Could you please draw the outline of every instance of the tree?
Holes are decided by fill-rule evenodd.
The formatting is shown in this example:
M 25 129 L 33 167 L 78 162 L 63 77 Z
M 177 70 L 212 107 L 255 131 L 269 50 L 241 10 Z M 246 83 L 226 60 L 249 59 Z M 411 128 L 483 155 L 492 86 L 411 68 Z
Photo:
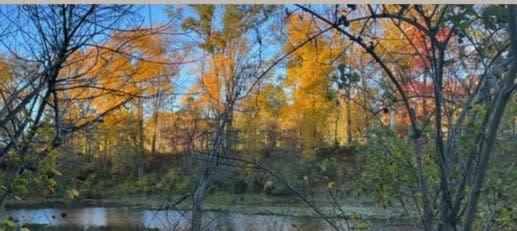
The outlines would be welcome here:
M 0 155 L 1 161 L 14 160 L 19 161 L 11 170 L 0 200 L 2 209 L 6 199 L 12 194 L 12 183 L 27 169 L 38 164 L 75 132 L 92 126 L 104 117 L 132 100 L 138 93 L 134 91 L 135 85 L 125 85 L 129 77 L 139 76 L 132 72 L 130 62 L 121 56 L 114 55 L 124 53 L 127 42 L 137 38 L 131 36 L 119 39 L 120 43 L 116 46 L 110 46 L 109 36 L 104 36 L 120 29 L 118 28 L 131 13 L 131 7 L 120 5 L 53 5 L 45 6 L 26 5 L 8 7 L 14 14 L 3 12 L 4 15 L 13 15 L 9 21 L 11 30 L 3 45 L 10 55 L 11 63 L 9 67 L 17 86 L 3 97 L 0 122 L 7 133 L 7 139 L 2 140 Z M 126 52 L 124 57 L 131 57 Z M 137 68 L 136 73 L 143 70 Z
M 190 17 L 184 20 L 184 27 L 192 30 L 202 38 L 198 45 L 209 55 L 206 64 L 207 68 L 203 70 L 202 74 L 196 87 L 202 92 L 197 99 L 201 102 L 207 116 L 213 119 L 214 129 L 210 145 L 207 151 L 208 158 L 201 175 L 199 184 L 193 196 L 192 230 L 201 230 L 201 203 L 210 179 L 218 164 L 218 156 L 224 150 L 232 150 L 231 134 L 233 121 L 233 114 L 237 102 L 247 95 L 257 81 L 263 77 L 259 74 L 261 59 L 260 55 L 257 60 L 256 53 L 260 47 L 247 41 L 244 36 L 266 20 L 273 7 L 255 5 L 257 6 L 234 5 L 224 6 L 198 5 L 193 7 L 199 18 Z M 218 28 L 213 25 L 220 15 L 223 28 Z M 220 7 L 220 14 L 216 14 L 215 10 Z
M 319 36 L 293 53 L 289 58 L 284 86 L 292 91 L 292 103 L 286 108 L 288 120 L 293 122 L 302 151 L 305 157 L 312 155 L 318 147 L 325 146 L 325 143 L 328 139 L 327 134 L 332 134 L 327 129 L 331 123 L 330 112 L 337 109 L 334 102 L 333 93 L 331 89 L 331 81 L 329 77 L 332 70 L 332 59 L 336 54 L 338 50 L 332 50 L 328 43 L 323 37 Z M 301 15 L 291 14 L 287 23 L 287 34 L 289 38 L 289 42 L 286 46 L 285 50 L 290 50 L 297 45 L 312 35 L 318 33 L 317 27 L 311 20 L 305 19 L 308 15 Z
M 285 141 L 282 136 L 283 131 L 280 126 L 281 121 L 286 119 L 281 117 L 281 112 L 287 105 L 286 95 L 281 86 L 273 83 L 267 82 L 253 90 L 248 97 L 244 99 L 237 109 L 238 114 L 236 119 L 239 133 L 238 146 L 237 148 L 243 152 L 243 159 L 258 163 L 263 157 L 276 149 L 285 145 Z
M 515 8 L 508 5 L 506 11 L 499 6 L 476 7 L 454 6 L 401 5 L 397 6 L 366 6 L 348 14 L 335 15 L 335 21 L 306 6 L 298 5 L 298 7 L 339 31 L 370 55 L 382 69 L 386 78 L 390 81 L 400 98 L 410 121 L 411 129 L 409 134 L 416 163 L 416 177 L 419 188 L 418 202 L 422 207 L 422 224 L 426 230 L 431 230 L 434 224 L 444 230 L 454 230 L 458 228 L 458 223 L 462 221 L 464 230 L 471 230 L 479 197 L 487 170 L 489 156 L 492 151 L 500 121 L 509 98 L 513 91 L 513 85 L 515 78 Z M 411 66 L 397 65 L 390 65 L 390 60 L 396 61 L 397 50 L 387 47 L 380 47 L 378 40 L 381 34 L 375 29 L 379 21 L 386 21 L 396 26 L 415 54 L 419 57 Z M 433 104 L 425 118 L 418 118 L 416 108 L 418 103 L 410 99 L 408 89 L 403 86 L 410 80 L 416 80 L 421 77 L 431 80 L 433 90 L 431 95 L 418 97 L 429 97 Z M 467 84 L 462 85 L 466 93 L 463 97 L 449 94 L 447 89 L 457 83 L 474 82 L 474 88 Z M 437 175 L 424 167 L 424 161 L 427 157 L 431 159 Z M 432 152 L 423 152 L 430 138 L 434 141 Z M 361 24 L 363 29 L 359 31 L 346 28 L 350 24 Z M 423 133 L 432 127 L 430 137 Z M 469 42 L 468 46 L 462 45 L 466 38 Z M 438 198 L 438 204 L 434 204 L 432 198 Z M 503 25 L 503 21 L 509 21 L 509 26 Z M 475 146 L 466 140 L 474 140 Z M 464 55 L 468 51 L 471 55 Z

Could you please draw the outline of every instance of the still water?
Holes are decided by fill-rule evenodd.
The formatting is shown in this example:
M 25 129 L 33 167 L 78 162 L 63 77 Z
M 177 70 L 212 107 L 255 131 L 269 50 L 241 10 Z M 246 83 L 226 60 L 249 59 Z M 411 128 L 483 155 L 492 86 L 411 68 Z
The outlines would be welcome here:
M 190 230 L 189 224 L 191 213 L 174 210 L 147 210 L 141 209 L 117 208 L 91 207 L 93 208 L 80 208 L 60 209 L 54 208 L 32 209 L 13 209 L 8 211 L 8 215 L 13 219 L 17 220 L 18 224 L 21 226 L 30 224 L 30 230 Z M 320 218 L 308 217 L 297 217 L 266 215 L 248 215 L 237 213 L 205 212 L 203 215 L 204 230 L 246 231 L 287 230 L 312 231 L 317 230 L 332 230 L 326 222 Z M 387 225 L 372 225 L 366 230 L 412 230 L 408 227 L 395 227 Z M 338 225 L 342 230 L 346 230 L 346 223 L 343 221 L 337 221 Z

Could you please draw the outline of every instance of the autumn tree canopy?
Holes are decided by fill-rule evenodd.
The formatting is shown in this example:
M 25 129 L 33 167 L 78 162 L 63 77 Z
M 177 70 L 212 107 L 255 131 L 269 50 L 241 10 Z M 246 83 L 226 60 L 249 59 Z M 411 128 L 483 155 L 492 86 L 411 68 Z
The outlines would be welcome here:
M 349 219 L 356 219 L 340 206 L 358 198 L 368 204 L 403 211 L 400 216 L 417 229 L 432 230 L 506 229 L 517 227 L 512 211 L 517 203 L 516 184 L 509 179 L 515 174 L 513 152 L 517 148 L 512 142 L 517 133 L 515 90 L 517 43 L 516 8 L 512 5 L 402 5 L 398 4 L 270 5 L 181 5 L 159 6 L 107 5 L 62 5 L 14 5 L 1 7 L 0 33 L 0 210 L 12 198 L 23 200 L 31 197 L 30 192 L 40 192 L 43 198 L 102 199 L 106 195 L 118 198 L 122 194 L 142 198 L 165 198 L 173 207 L 187 203 L 192 211 L 189 227 L 195 230 L 204 230 L 203 210 L 211 195 L 264 195 L 268 197 L 296 197 L 333 229 L 350 229 Z M 340 212 L 329 217 L 326 210 Z

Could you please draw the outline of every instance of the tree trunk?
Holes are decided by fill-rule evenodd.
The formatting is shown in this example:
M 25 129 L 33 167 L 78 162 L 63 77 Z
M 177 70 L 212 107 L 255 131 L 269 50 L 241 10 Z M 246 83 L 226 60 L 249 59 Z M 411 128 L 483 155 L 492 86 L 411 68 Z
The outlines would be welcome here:
M 225 138 L 224 139 L 224 150 L 228 151 L 232 150 L 234 142 L 233 138 L 234 134 L 232 128 L 233 121 L 233 117 L 230 112 L 230 115 L 228 115 L 227 123 L 225 124 L 224 133 Z
M 158 114 L 156 111 L 153 116 L 153 131 L 151 143 L 151 154 L 153 157 L 156 153 L 156 148 L 157 132 L 157 128 Z
M 209 179 L 209 174 L 203 174 L 203 176 L 198 187 L 195 192 L 193 199 L 192 220 L 192 231 L 201 231 L 202 229 L 202 212 L 201 208 L 204 192 L 208 183 Z
M 183 151 L 183 156 L 185 164 L 184 165 L 184 169 L 186 173 L 190 175 L 191 174 L 194 172 L 192 161 L 192 156 L 193 152 L 191 150 L 192 141 L 189 141 L 189 143 L 187 146 L 186 150 Z
M 351 108 L 350 95 L 350 91 L 351 90 L 347 89 L 347 99 L 345 104 L 346 108 L 346 120 L 347 138 L 347 144 L 351 144 L 352 142 L 352 133 L 351 122 L 352 124 L 351 117 Z
M 205 168 L 204 168 L 202 177 L 193 197 L 192 218 L 191 223 L 192 231 L 201 231 L 202 215 L 201 207 L 204 194 L 206 188 L 209 182 L 212 172 L 216 168 L 217 164 L 217 159 L 223 145 L 224 139 L 226 136 L 225 132 L 231 119 L 231 115 L 233 111 L 234 101 L 230 101 L 229 104 L 223 113 L 222 113 L 220 118 L 221 122 L 217 128 L 211 148 L 209 153 L 207 162 Z
M 142 99 L 138 99 L 137 103 L 138 123 L 138 128 L 137 133 L 138 141 L 137 146 L 138 144 L 137 151 L 137 165 L 138 178 L 142 178 L 143 177 L 145 173 L 144 164 L 144 127 L 143 104 Z
M 158 75 L 157 93 L 154 99 L 153 108 L 153 120 L 151 148 L 151 155 L 155 155 L 156 153 L 156 143 L 158 131 L 158 119 L 159 113 L 158 113 L 161 107 L 162 99 L 162 93 L 160 75 Z
M 101 169 L 102 173 L 106 173 L 108 168 L 108 158 L 109 154 L 108 149 L 108 138 L 106 135 L 104 138 L 104 149 L 102 153 L 103 154 L 103 158 L 101 162 Z
M 415 152 L 417 164 L 416 173 L 417 171 L 417 178 L 419 189 L 421 196 L 423 213 L 422 222 L 425 231 L 432 231 L 432 222 L 433 214 L 431 208 L 431 204 L 429 198 L 429 190 L 427 184 L 427 179 L 424 171 L 423 154 L 421 150 L 420 137 L 413 134 L 412 142 L 415 149 Z
M 338 134 L 338 130 L 339 120 L 340 113 L 336 113 L 335 123 L 334 132 L 334 146 L 337 147 L 339 146 Z
M 512 62 L 508 76 L 503 80 L 502 85 L 499 89 L 496 89 L 497 94 L 495 104 L 493 105 L 494 109 L 490 115 L 486 130 L 484 132 L 486 140 L 480 150 L 480 160 L 475 173 L 474 180 L 469 196 L 465 213 L 464 230 L 468 231 L 472 230 L 472 225 L 476 214 L 476 210 L 479 198 L 483 185 L 488 166 L 489 158 L 491 152 L 496 139 L 496 134 L 502 117 L 507 104 L 513 91 L 513 87 L 517 71 L 517 7 L 514 5 L 508 5 L 509 25 L 511 44 L 510 58 Z

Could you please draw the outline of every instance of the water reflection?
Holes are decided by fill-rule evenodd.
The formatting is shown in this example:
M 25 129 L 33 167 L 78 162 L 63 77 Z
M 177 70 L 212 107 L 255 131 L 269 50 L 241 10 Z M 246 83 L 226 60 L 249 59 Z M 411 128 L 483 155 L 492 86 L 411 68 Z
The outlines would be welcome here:
M 122 208 L 109 208 L 96 207 L 92 208 L 54 209 L 53 208 L 37 209 L 15 209 L 8 211 L 8 215 L 18 220 L 20 225 L 27 224 L 45 225 L 34 230 L 94 230 L 98 229 L 121 230 L 189 230 L 190 226 L 191 212 L 187 212 L 172 210 L 145 210 Z M 203 214 L 203 230 L 251 231 L 280 230 L 332 230 L 326 222 L 319 218 L 307 217 L 296 217 L 265 215 L 249 215 L 234 213 L 207 212 Z M 383 230 L 400 230 L 398 229 L 380 229 Z M 343 222 L 337 222 L 343 224 Z
M 83 209 L 74 211 L 70 211 L 70 217 L 68 220 L 72 219 L 77 221 L 80 225 L 86 229 L 90 228 L 91 227 L 95 227 L 106 226 L 107 224 L 106 214 L 106 209 L 100 208 L 86 208 L 88 209 Z M 62 220 L 66 220 L 66 216 L 65 218 Z
M 170 210 L 143 210 L 142 213 L 142 223 L 145 227 L 153 229 L 166 230 L 181 230 L 185 229 L 189 226 L 190 218 L 190 213 L 178 211 Z

